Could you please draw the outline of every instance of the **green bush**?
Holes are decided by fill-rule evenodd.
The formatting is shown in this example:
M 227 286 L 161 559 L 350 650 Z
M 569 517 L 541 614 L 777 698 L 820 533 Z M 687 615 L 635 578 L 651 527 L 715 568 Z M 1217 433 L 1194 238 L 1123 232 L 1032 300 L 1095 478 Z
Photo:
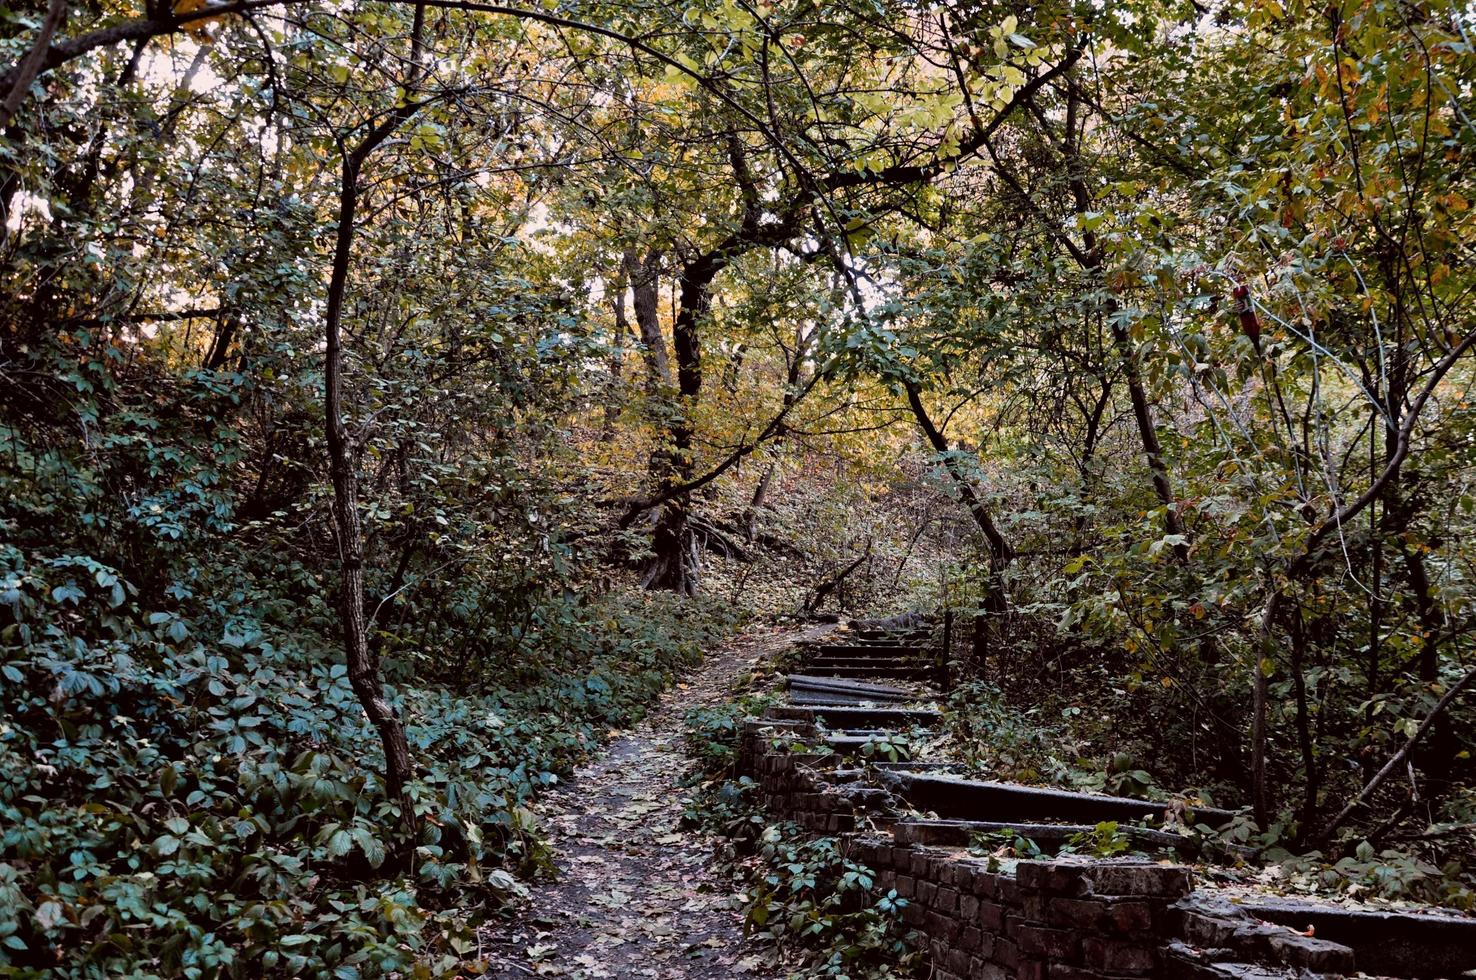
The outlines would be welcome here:
M 746 776 L 732 778 L 744 719 L 760 713 L 773 697 L 760 694 L 712 708 L 695 708 L 686 715 L 688 752 L 697 760 L 705 778 L 684 814 L 687 822 L 723 835 L 728 844 L 723 851 L 728 869 L 747 878 L 742 904 L 747 929 L 771 937 L 782 950 L 800 956 L 806 976 L 850 978 L 908 976 L 921 965 L 913 933 L 900 918 L 908 901 L 878 887 L 873 870 L 842 855 L 835 838 L 811 838 L 793 823 L 771 823 L 754 796 L 755 783 Z
M 66 442 L 33 442 L 0 424 L 0 974 L 19 976 L 374 976 L 393 971 L 450 974 L 474 947 L 470 931 L 482 908 L 519 894 L 518 878 L 550 863 L 525 803 L 596 747 L 611 728 L 637 720 L 665 686 L 735 622 L 714 604 L 612 592 L 595 601 L 560 587 L 560 575 L 545 569 L 510 591 L 497 557 L 465 557 L 457 575 L 429 579 L 395 598 L 373 636 L 419 772 L 408 789 L 422 825 L 413 870 L 394 864 L 385 831 L 396 823 L 383 789 L 381 745 L 348 684 L 321 542 L 300 537 L 289 519 L 242 524 L 229 478 L 235 442 L 226 430 L 193 430 L 187 414 L 115 413 L 86 454 Z
M 915 933 L 903 923 L 901 913 L 909 902 L 892 890 L 881 890 L 871 869 L 844 856 L 835 838 L 813 838 L 795 824 L 783 823 L 768 826 L 761 835 L 758 853 L 762 863 L 743 905 L 748 927 L 804 954 L 806 975 L 814 977 L 869 978 L 922 975 L 923 964 Z

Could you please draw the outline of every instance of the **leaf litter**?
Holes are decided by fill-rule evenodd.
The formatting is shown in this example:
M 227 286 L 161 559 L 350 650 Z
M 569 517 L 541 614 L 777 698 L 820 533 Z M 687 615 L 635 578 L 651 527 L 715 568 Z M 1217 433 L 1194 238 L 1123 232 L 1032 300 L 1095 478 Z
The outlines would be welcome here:
M 708 658 L 696 674 L 666 693 L 650 716 L 638 727 L 615 738 L 603 757 L 576 771 L 573 778 L 540 799 L 534 808 L 557 853 L 557 879 L 537 888 L 516 919 L 489 923 L 483 930 L 483 949 L 491 949 L 486 977 L 546 976 L 582 980 L 605 978 L 648 978 L 652 980 L 719 980 L 730 977 L 775 980 L 785 975 L 771 946 L 744 935 L 736 898 L 740 886 L 716 870 L 714 838 L 680 826 L 686 796 L 681 784 L 694 767 L 683 749 L 683 717 L 690 707 L 721 703 L 739 676 L 757 667 L 803 636 L 792 631 L 751 633 Z M 818 634 L 830 627 L 805 631 Z

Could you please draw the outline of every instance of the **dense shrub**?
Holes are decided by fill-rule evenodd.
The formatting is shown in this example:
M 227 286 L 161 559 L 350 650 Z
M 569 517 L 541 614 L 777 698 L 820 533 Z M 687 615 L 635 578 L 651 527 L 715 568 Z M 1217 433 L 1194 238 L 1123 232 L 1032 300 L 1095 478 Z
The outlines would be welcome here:
M 420 555 L 401 588 L 382 565 L 371 579 L 375 643 L 419 771 L 409 790 L 423 827 L 411 869 L 395 862 L 384 828 L 395 826 L 381 781 L 382 749 L 347 681 L 334 595 L 336 563 L 321 527 L 320 487 L 310 479 L 270 514 L 248 520 L 260 478 L 240 460 L 258 449 L 229 406 L 247 388 L 242 380 L 204 374 L 160 387 L 157 403 L 136 387 L 111 389 L 85 420 L 86 440 L 14 412 L 0 421 L 0 974 L 92 976 L 366 976 L 413 969 L 447 973 L 462 959 L 479 906 L 507 899 L 521 888 L 516 877 L 548 862 L 525 803 L 618 727 L 639 717 L 661 689 L 735 621 L 715 605 L 613 591 L 596 598 L 569 588 L 568 548 L 543 530 L 534 539 L 510 521 L 489 532 L 496 508 L 413 490 L 364 508 L 380 539 Z M 474 469 L 442 467 L 437 480 L 446 486 L 486 476 L 486 462 Z M 547 492 L 506 466 L 523 506 Z M 85 381 L 87 362 L 60 375 Z M 194 409 L 212 403 L 214 422 Z
M 922 965 L 913 933 L 900 916 L 908 901 L 879 886 L 872 869 L 843 855 L 838 839 L 812 836 L 792 823 L 771 821 L 755 797 L 753 780 L 733 772 L 743 722 L 770 699 L 763 695 L 751 695 L 719 707 L 694 709 L 686 718 L 688 748 L 705 776 L 687 810 L 687 821 L 722 835 L 725 842 L 722 852 L 728 869 L 743 879 L 742 906 L 747 929 L 768 936 L 782 953 L 800 961 L 805 976 L 847 978 L 909 976 Z

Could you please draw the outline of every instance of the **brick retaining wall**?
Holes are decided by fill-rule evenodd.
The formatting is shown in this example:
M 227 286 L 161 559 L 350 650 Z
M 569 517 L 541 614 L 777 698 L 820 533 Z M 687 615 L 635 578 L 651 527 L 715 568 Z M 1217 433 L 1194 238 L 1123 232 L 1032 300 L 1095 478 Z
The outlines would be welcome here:
M 1192 894 L 1194 880 L 1188 867 L 1142 860 L 1069 858 L 996 863 L 958 850 L 907 842 L 918 834 L 886 832 L 901 825 L 883 790 L 838 779 L 836 757 L 806 751 L 818 738 L 815 726 L 799 721 L 777 720 L 747 723 L 740 748 L 739 771 L 752 778 L 767 810 L 816 833 L 841 836 L 848 857 L 875 870 L 879 886 L 907 900 L 903 918 L 918 933 L 930 954 L 937 980 L 1126 980 L 1133 978 L 1236 980 L 1277 977 L 1338 977 L 1355 969 L 1351 948 L 1262 922 Z

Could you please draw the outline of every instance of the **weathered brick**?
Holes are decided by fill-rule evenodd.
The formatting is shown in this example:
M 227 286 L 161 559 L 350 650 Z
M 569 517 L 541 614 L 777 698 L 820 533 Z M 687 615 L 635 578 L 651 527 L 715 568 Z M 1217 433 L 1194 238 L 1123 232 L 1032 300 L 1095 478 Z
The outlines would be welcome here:
M 961 920 L 968 922 L 973 922 L 977 916 L 980 902 L 977 896 L 964 892 L 959 895 L 958 902 L 958 914 Z
M 1101 895 L 1132 896 L 1150 896 L 1177 898 L 1188 894 L 1192 888 L 1192 877 L 1189 869 L 1181 866 L 1126 862 L 1116 863 L 1105 862 L 1090 866 L 1089 876 L 1093 893 Z
M 1092 931 L 1097 930 L 1105 918 L 1105 903 L 1101 900 L 1056 896 L 1049 899 L 1046 913 L 1038 919 L 1054 926 L 1070 927 Z M 1027 910 L 1031 900 L 1027 899 Z
M 1154 924 L 1154 912 L 1153 905 L 1145 901 L 1129 899 L 1109 901 L 1105 906 L 1106 914 L 1105 927 L 1115 934 L 1129 934 L 1152 931 Z
M 1301 935 L 1287 930 L 1269 936 L 1270 948 L 1280 961 L 1290 966 L 1301 967 L 1320 973 L 1351 973 L 1355 971 L 1353 950 L 1348 947 L 1334 942 Z
M 1040 960 L 1027 960 L 1019 963 L 1015 969 L 1015 977 L 1019 980 L 1047 980 L 1047 964 Z
M 957 913 L 959 895 L 955 888 L 945 885 L 938 888 L 934 902 L 935 907 L 941 912 L 952 915 Z
M 1081 942 L 1082 959 L 1086 966 L 1109 972 L 1132 975 L 1151 975 L 1154 971 L 1156 959 L 1153 946 L 1103 937 L 1086 937 Z
M 1244 923 L 1226 917 L 1189 910 L 1185 910 L 1180 913 L 1180 932 L 1185 940 L 1196 946 L 1209 947 L 1231 946 Z
M 1016 881 L 1021 889 L 1070 896 L 1086 895 L 1091 888 L 1085 865 L 1072 863 L 1041 861 L 1020 861 L 1016 868 Z
M 970 885 L 968 889 L 981 898 L 994 898 L 997 892 L 998 875 L 978 865 L 969 868 Z
M 929 930 L 931 934 L 944 940 L 951 945 L 957 941 L 963 927 L 953 914 L 935 913 L 930 913 L 929 924 Z M 939 921 L 933 923 L 932 916 L 937 916 Z
M 1003 933 L 1006 914 L 1005 907 L 996 902 L 981 900 L 979 904 L 976 919 L 982 930 L 994 933 Z
M 1009 974 L 1007 970 L 998 964 L 989 961 L 987 957 L 977 957 L 970 960 L 969 980 L 1009 980 Z
M 1111 975 L 1073 965 L 1056 963 L 1048 966 L 1048 974 L 1049 980 L 1117 980 Z M 1181 980 L 1176 975 L 1174 980 Z
M 1022 924 L 1017 929 L 1013 937 L 1021 953 L 1027 955 L 1044 957 L 1054 960 L 1073 960 L 1077 955 L 1080 943 L 1076 933 L 1067 929 L 1056 929 L 1038 925 Z
M 899 896 L 910 899 L 914 897 L 915 893 L 915 879 L 909 875 L 897 875 L 892 886 L 897 892 Z
M 932 906 L 935 900 L 937 890 L 937 886 L 934 882 L 920 878 L 917 883 L 916 888 L 916 896 L 919 902 L 925 905 Z

